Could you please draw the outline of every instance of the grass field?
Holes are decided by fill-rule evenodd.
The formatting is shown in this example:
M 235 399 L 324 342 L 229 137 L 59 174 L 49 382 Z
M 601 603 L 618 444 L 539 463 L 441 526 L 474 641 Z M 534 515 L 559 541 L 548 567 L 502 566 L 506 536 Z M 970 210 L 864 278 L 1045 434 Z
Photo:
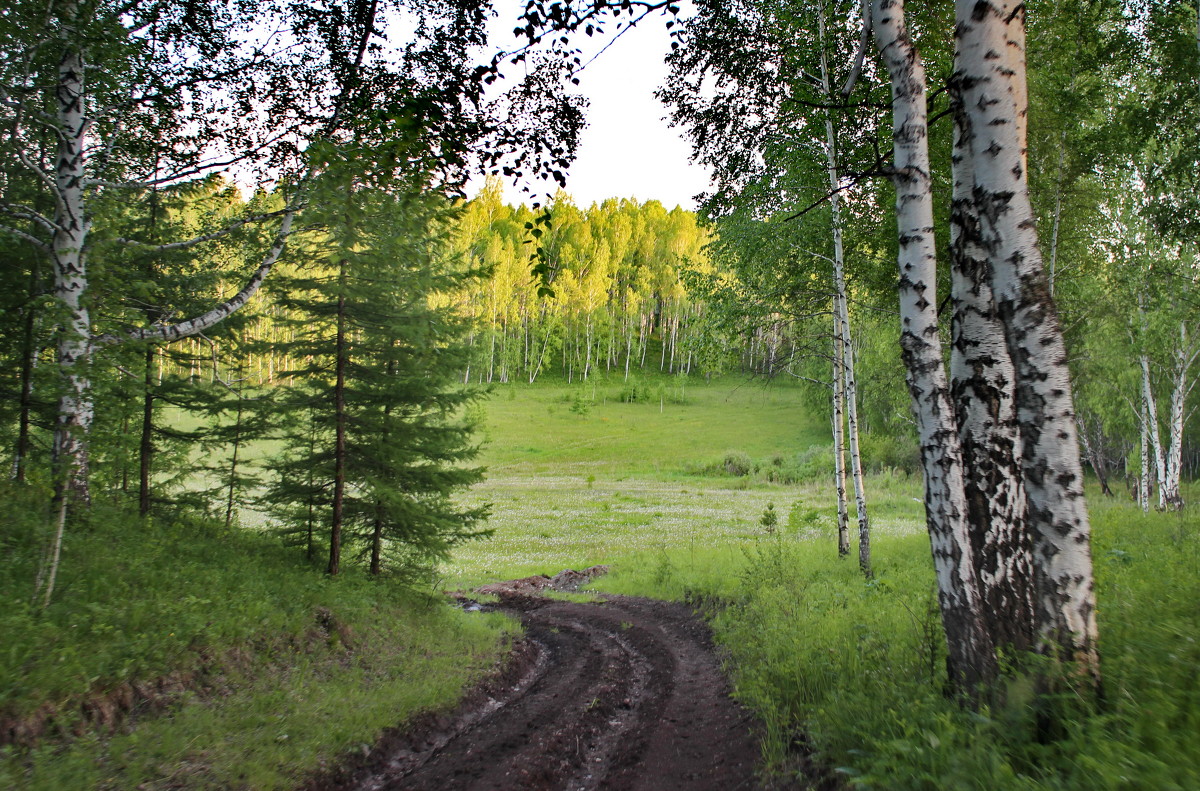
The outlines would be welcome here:
M 486 405 L 485 443 L 482 461 L 494 475 L 535 474 L 593 476 L 615 480 L 631 477 L 677 478 L 689 464 L 708 461 L 728 450 L 739 450 L 763 460 L 775 454 L 794 454 L 816 444 L 829 444 L 829 428 L 806 412 L 795 387 L 750 385 L 736 378 L 705 384 L 693 383 L 643 386 L 647 399 L 629 404 L 618 399 L 633 390 L 618 379 L 609 384 L 559 385 L 499 385 Z
M 483 463 L 488 469 L 488 479 L 467 496 L 468 501 L 491 503 L 493 538 L 461 547 L 444 571 L 448 588 L 469 587 L 486 581 L 597 564 L 643 563 L 669 551 L 722 552 L 734 559 L 768 535 L 760 521 L 769 503 L 779 514 L 779 532 L 789 537 L 835 542 L 836 506 L 826 477 L 786 485 L 767 481 L 765 473 L 816 447 L 814 454 L 830 467 L 828 428 L 805 411 L 795 387 L 747 384 L 737 379 L 661 388 L 662 397 L 638 403 L 620 402 L 623 384 L 502 386 L 485 405 Z M 884 534 L 920 531 L 922 522 L 919 484 L 903 473 L 875 476 L 877 530 Z M 730 453 L 746 457 L 760 470 L 743 475 L 711 474 Z

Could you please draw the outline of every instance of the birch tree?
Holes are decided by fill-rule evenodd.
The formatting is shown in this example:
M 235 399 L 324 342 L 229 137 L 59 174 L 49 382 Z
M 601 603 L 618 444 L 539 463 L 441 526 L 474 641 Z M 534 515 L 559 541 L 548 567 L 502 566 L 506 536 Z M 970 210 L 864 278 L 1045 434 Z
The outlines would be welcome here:
M 846 431 L 852 479 L 854 488 L 859 537 L 859 566 L 865 575 L 871 577 L 870 530 L 859 438 L 857 383 L 855 372 L 854 348 L 851 337 L 843 239 L 843 227 L 840 192 L 842 187 L 832 112 L 830 108 L 825 117 L 825 152 L 830 194 L 830 206 L 833 252 L 834 352 L 835 362 L 834 383 L 835 401 L 840 397 L 841 403 L 835 410 L 835 421 L 839 421 L 843 403 L 847 422 Z M 825 44 L 826 32 L 824 4 L 818 4 L 817 11 L 820 51 L 820 70 L 821 90 L 831 103 L 834 99 Z M 840 422 L 835 432 L 835 454 L 841 455 L 842 430 Z M 844 488 L 844 471 L 838 471 L 838 485 Z M 846 498 L 841 493 L 839 503 Z M 845 463 L 838 458 L 839 467 Z
M 965 494 L 962 450 L 945 372 L 937 320 L 936 253 L 926 102 L 926 76 L 922 60 L 909 35 L 902 0 L 872 0 L 868 19 L 892 85 L 894 176 L 899 251 L 901 334 L 900 343 L 919 433 L 925 479 L 925 505 L 952 678 L 960 689 L 973 690 L 993 680 L 997 671 L 995 648 L 986 620 L 968 532 L 968 507 Z
M 821 289 L 829 302 L 832 327 L 827 347 L 821 350 L 809 340 L 793 344 L 792 365 L 805 353 L 832 357 L 834 477 L 838 498 L 839 551 L 849 553 L 847 478 L 853 487 L 858 518 L 859 561 L 865 574 L 870 570 L 869 519 L 859 438 L 858 391 L 850 316 L 846 236 L 864 233 L 869 223 L 850 224 L 856 203 L 859 217 L 870 214 L 873 195 L 862 187 L 861 174 L 848 177 L 842 160 L 861 163 L 877 125 L 866 107 L 844 108 L 835 90 L 831 58 L 838 61 L 859 35 L 827 1 L 794 6 L 760 2 L 732 7 L 716 3 L 702 3 L 698 15 L 685 23 L 682 46 L 667 59 L 674 69 L 673 81 L 659 92 L 673 106 L 674 121 L 688 127 L 696 158 L 712 168 L 715 188 L 703 198 L 703 210 L 716 225 L 732 266 L 737 269 L 753 299 L 743 300 L 743 308 L 761 300 L 764 313 L 774 309 L 795 319 L 802 317 L 789 305 L 804 288 Z M 871 229 L 860 241 L 865 249 L 878 237 Z
M 61 381 L 54 455 L 61 463 L 60 486 L 87 500 L 87 434 L 93 418 L 90 365 L 94 345 L 88 270 L 98 196 L 114 192 L 132 192 L 189 180 L 228 163 L 230 152 L 220 148 L 235 126 L 229 116 L 207 115 L 212 106 L 207 89 L 230 89 L 225 101 L 246 106 L 266 99 L 259 92 L 271 54 L 240 37 L 246 26 L 231 22 L 228 15 L 246 10 L 234 4 L 170 10 L 151 4 L 115 5 L 100 1 L 63 0 L 46 6 L 20 3 L 7 18 L 5 55 L 0 63 L 0 106 L 6 117 L 5 171 L 24 170 L 42 185 L 54 210 L 45 213 L 12 202 L 6 190 L 0 210 L 30 230 L 15 230 L 50 258 L 56 300 L 61 307 L 56 356 Z M 177 337 L 204 330 L 241 305 L 252 295 L 278 256 L 274 246 L 238 297 L 188 323 L 143 331 L 139 337 Z M 260 160 L 271 136 L 251 133 L 250 127 L 238 130 L 249 139 L 242 158 Z M 147 246 L 163 250 L 183 248 L 206 241 L 206 237 Z M 231 84 L 229 69 L 244 68 L 239 91 Z M 193 126 L 187 136 L 168 133 L 176 124 Z M 290 226 L 290 214 L 281 211 L 283 237 Z M 45 129 L 54 143 L 40 146 Z M 296 97 L 274 97 L 287 104 Z
M 1015 401 L 1022 446 L 1021 457 L 1028 506 L 1027 517 L 1034 555 L 1037 633 L 1041 649 L 1077 663 L 1082 670 L 1099 678 L 1094 588 L 1090 550 L 1090 527 L 1083 492 L 1083 477 L 1066 350 L 1038 246 L 1036 228 L 1027 185 L 1025 119 L 1028 97 L 1025 79 L 1025 6 L 1014 3 L 956 1 L 956 33 L 961 51 L 954 77 L 961 87 L 974 180 L 973 193 L 980 220 L 981 242 L 989 263 L 991 286 L 1015 372 Z
M 970 145 L 971 129 L 961 82 L 954 80 L 950 86 L 954 133 L 952 164 L 953 185 L 950 226 L 951 301 L 953 305 L 950 364 L 951 388 L 962 451 L 965 494 L 973 560 L 982 597 L 991 615 L 991 632 L 997 645 L 1025 651 L 1033 647 L 1033 629 L 1030 541 L 1026 529 L 1026 494 L 1020 466 L 1023 450 L 1017 423 L 1014 386 L 1016 376 L 989 278 L 990 269 L 975 191 L 975 164 Z M 961 43 L 955 52 L 956 63 L 975 54 Z

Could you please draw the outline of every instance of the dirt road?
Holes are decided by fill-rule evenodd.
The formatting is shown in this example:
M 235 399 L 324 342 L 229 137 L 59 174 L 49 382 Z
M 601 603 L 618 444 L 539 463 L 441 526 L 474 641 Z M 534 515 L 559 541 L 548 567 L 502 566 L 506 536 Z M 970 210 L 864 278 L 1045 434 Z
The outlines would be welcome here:
M 520 616 L 528 634 L 505 675 L 476 690 L 454 715 L 418 722 L 406 731 L 390 735 L 356 766 L 345 766 L 337 777 L 324 778 L 310 789 L 369 791 L 593 791 L 734 791 L 758 788 L 754 771 L 759 752 L 751 717 L 729 698 L 729 688 L 714 654 L 708 629 L 685 605 L 627 597 L 607 597 L 603 603 L 587 604 L 520 595 L 504 597 L 501 607 Z

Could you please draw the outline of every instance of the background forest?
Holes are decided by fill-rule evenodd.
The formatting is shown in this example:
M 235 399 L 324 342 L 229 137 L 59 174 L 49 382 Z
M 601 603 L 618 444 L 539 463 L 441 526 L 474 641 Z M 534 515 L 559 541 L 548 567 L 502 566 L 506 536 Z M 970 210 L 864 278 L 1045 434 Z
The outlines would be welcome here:
M 1019 788 L 1187 788 L 1197 719 L 1194 482 L 1200 469 L 1195 386 L 1200 349 L 1200 21 L 1195 3 L 1124 0 L 999 3 L 974 33 L 961 4 L 853 2 L 530 5 L 520 15 L 521 50 L 486 57 L 489 5 L 392 2 L 390 13 L 422 22 L 400 36 L 373 2 L 139 4 L 55 1 L 0 12 L 0 442 L 6 462 L 0 715 L 0 779 L 46 787 L 119 785 L 106 735 L 130 711 L 170 707 L 218 675 L 250 693 L 242 717 L 262 718 L 263 696 L 325 680 L 346 656 L 376 654 L 305 703 L 362 695 L 357 729 L 325 747 L 329 758 L 370 737 L 397 716 L 446 705 L 505 650 L 515 628 L 501 619 L 472 621 L 441 601 L 443 575 L 464 584 L 543 568 L 530 552 L 565 563 L 617 561 L 612 589 L 708 602 L 718 638 L 733 646 L 739 693 L 768 721 L 767 752 L 776 770 L 791 771 L 801 741 L 851 786 Z M 562 88 L 583 66 L 573 40 L 663 14 L 672 26 L 671 78 L 659 95 L 714 178 L 696 213 L 631 198 L 578 207 L 564 185 L 582 120 L 580 99 Z M 613 509 L 587 498 L 578 523 L 538 521 L 564 504 L 559 472 L 592 486 L 695 486 L 731 511 L 689 517 L 687 572 L 680 534 L 606 532 Z M 1034 523 L 1062 518 L 1087 560 L 1076 605 L 1091 627 L 1047 626 L 1047 596 L 1005 588 L 1013 580 L 1045 593 L 1055 560 Z M 977 72 L 990 23 L 1021 61 L 1006 120 L 980 122 Z M 259 735 L 278 756 L 236 764 L 240 787 L 280 787 L 322 732 Z M 504 177 L 559 187 L 516 207 L 504 202 Z M 1156 631 L 1136 631 L 1153 617 L 1155 573 L 1175 586 Z M 995 197 L 1027 196 L 1029 218 L 1007 228 Z M 716 394 L 746 381 L 766 394 L 762 410 Z M 700 416 L 684 438 L 653 422 L 671 409 Z M 126 779 L 162 777 L 161 757 L 121 765 Z M 954 614 L 953 575 L 965 582 L 977 623 Z M 1012 540 L 1012 574 L 986 567 L 990 549 Z M 1051 424 L 1037 423 L 1029 402 L 1066 398 Z M 1050 365 L 1065 369 L 1065 387 L 1036 369 L 1034 331 Z M 736 489 L 773 498 L 733 517 Z M 911 276 L 918 248 L 949 265 Z M 806 633 L 827 635 L 829 657 L 798 647 Z M 79 740 L 95 748 L 58 765 L 55 750 Z M 1045 481 L 1061 489 L 1060 511 L 1038 500 Z M 1091 558 L 1097 557 L 1101 646 L 1098 650 Z M 617 425 L 635 439 L 600 458 Z M 466 174 L 481 170 L 491 178 L 468 199 Z M 961 527 L 959 560 L 940 543 Z M 960 469 L 962 480 L 939 491 L 943 469 Z M 697 567 L 697 529 L 714 543 Z M 1084 486 L 1099 531 L 1092 551 Z M 1003 280 L 1004 261 L 1035 270 Z M 387 688 L 375 706 L 362 677 Z M 997 169 L 1019 187 L 994 190 Z M 268 22 L 291 43 L 260 37 Z M 930 218 L 904 225 L 918 202 Z M 500 73 L 524 61 L 521 80 Z

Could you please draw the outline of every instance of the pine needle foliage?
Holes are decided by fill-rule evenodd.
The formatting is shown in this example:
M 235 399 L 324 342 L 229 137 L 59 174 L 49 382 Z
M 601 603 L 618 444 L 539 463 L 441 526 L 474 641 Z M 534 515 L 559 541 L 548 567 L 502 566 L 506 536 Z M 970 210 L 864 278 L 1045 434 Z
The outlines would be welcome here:
M 467 359 L 467 324 L 443 295 L 457 293 L 480 272 L 455 267 L 444 253 L 450 211 L 440 199 L 408 190 L 391 191 L 331 180 L 319 214 L 312 216 L 319 229 L 309 240 L 296 276 L 283 285 L 282 303 L 295 326 L 295 338 L 284 353 L 305 364 L 282 375 L 290 384 L 279 398 L 287 450 L 271 466 L 276 476 L 264 499 L 286 534 L 304 544 L 311 559 L 326 553 L 330 575 L 340 573 L 344 547 L 351 561 L 366 564 L 372 573 L 415 575 L 431 569 L 458 543 L 481 535 L 487 507 L 460 507 L 451 495 L 483 479 L 483 470 L 469 465 L 478 451 L 467 407 L 483 395 L 483 390 L 458 383 Z

